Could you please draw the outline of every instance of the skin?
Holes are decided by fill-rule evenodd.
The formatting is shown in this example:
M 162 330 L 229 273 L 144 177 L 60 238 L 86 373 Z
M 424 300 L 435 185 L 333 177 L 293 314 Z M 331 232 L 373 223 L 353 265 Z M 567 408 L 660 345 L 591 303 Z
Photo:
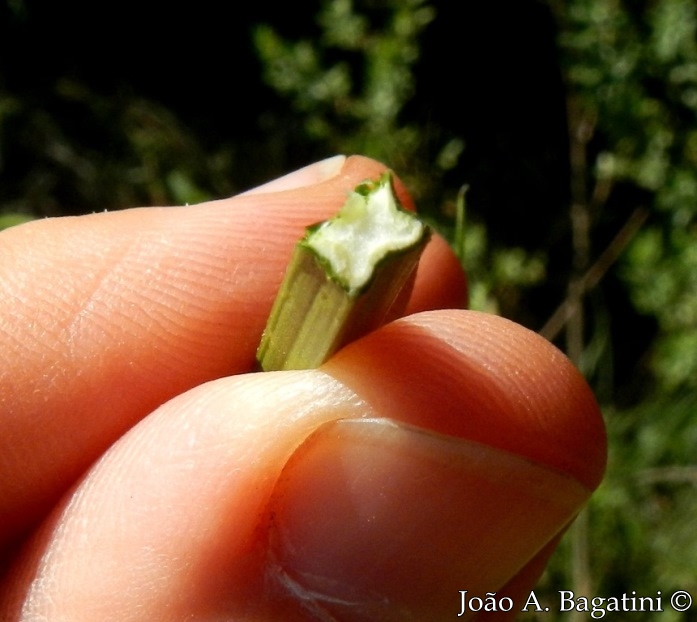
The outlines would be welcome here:
M 459 612 L 459 590 L 491 590 L 526 598 L 560 535 L 601 479 L 605 466 L 605 434 L 598 407 L 584 380 L 563 355 L 536 335 L 508 321 L 459 309 L 466 299 L 466 279 L 444 241 L 436 236 L 424 253 L 406 317 L 345 348 L 318 371 L 253 374 L 255 350 L 294 243 L 307 225 L 335 214 L 349 189 L 385 170 L 378 162 L 355 156 L 326 161 L 238 197 L 190 207 L 138 209 L 35 222 L 0 232 L 0 620 L 350 620 L 393 619 L 450 619 Z M 375 582 L 365 585 L 366 565 L 380 569 Z M 465 562 L 462 551 L 486 562 L 486 567 Z M 447 516 L 436 536 L 433 523 Z M 398 182 L 402 201 L 412 204 Z

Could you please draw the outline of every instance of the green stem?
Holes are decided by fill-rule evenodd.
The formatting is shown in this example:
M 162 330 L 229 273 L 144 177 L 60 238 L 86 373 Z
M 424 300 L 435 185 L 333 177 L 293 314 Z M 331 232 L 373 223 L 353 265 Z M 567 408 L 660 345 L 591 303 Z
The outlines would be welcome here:
M 430 229 L 413 214 L 403 209 L 394 192 L 391 175 L 388 171 L 377 180 L 364 182 L 355 188 L 337 215 L 331 219 L 307 228 L 306 234 L 298 243 L 274 304 L 257 353 L 257 358 L 263 370 L 307 369 L 319 366 L 341 347 L 400 315 L 404 310 L 421 253 L 430 237 Z

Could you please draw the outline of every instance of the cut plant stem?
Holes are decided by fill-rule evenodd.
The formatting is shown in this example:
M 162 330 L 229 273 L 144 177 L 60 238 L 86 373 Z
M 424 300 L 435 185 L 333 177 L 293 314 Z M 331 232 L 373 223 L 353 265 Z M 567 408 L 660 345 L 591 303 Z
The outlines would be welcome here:
M 404 311 L 420 256 L 430 236 L 430 229 L 412 213 L 402 208 L 394 192 L 391 172 L 386 172 L 377 180 L 368 180 L 357 186 L 334 218 L 307 228 L 305 236 L 298 242 L 273 307 L 257 352 L 257 358 L 264 371 L 314 368 L 320 365 L 342 346 L 396 318 Z

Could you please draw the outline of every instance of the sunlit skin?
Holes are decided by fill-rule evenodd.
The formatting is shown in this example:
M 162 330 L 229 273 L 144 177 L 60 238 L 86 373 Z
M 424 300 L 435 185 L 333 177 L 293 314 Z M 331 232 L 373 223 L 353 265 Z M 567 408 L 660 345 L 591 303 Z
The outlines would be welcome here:
M 605 462 L 605 435 L 598 407 L 584 380 L 563 355 L 536 335 L 504 319 L 461 310 L 466 298 L 466 277 L 444 241 L 435 235 L 423 256 L 407 316 L 348 346 L 317 371 L 253 373 L 255 350 L 293 246 L 308 224 L 331 217 L 358 182 L 380 175 L 385 166 L 363 157 L 335 158 L 238 197 L 190 207 L 138 209 L 29 223 L 0 233 L 0 543 L 3 572 L 0 590 L 0 620 L 314 620 L 330 614 L 341 620 L 362 620 L 388 596 L 395 612 L 411 612 L 418 619 L 452 619 L 459 611 L 461 590 L 488 589 L 517 596 L 531 590 L 559 536 L 602 478 Z M 288 586 L 308 567 L 341 596 L 341 606 L 307 596 L 317 585 Z M 380 564 L 383 594 L 366 593 L 357 569 Z M 486 570 L 441 552 L 453 549 L 487 561 Z M 323 550 L 343 554 L 342 566 L 324 566 Z M 421 581 L 405 574 L 413 557 L 423 571 Z M 371 508 L 368 523 L 341 508 Z M 369 546 L 367 524 L 382 548 Z M 420 517 L 438 522 L 446 513 L 450 520 L 435 528 Z M 412 205 L 402 185 L 396 181 L 402 202 Z

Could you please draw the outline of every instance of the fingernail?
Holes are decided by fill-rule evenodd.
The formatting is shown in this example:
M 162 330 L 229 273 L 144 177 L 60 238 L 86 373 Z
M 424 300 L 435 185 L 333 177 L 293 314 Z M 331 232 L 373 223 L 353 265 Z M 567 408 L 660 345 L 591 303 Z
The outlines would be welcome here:
M 311 186 L 331 178 L 338 174 L 341 170 L 346 160 L 346 156 L 342 155 L 336 155 L 302 168 L 243 193 L 242 195 L 269 193 Z
M 419 620 L 456 618 L 461 609 L 461 589 L 480 598 L 500 588 L 573 518 L 590 493 L 570 477 L 509 453 L 470 441 L 447 437 L 383 419 L 342 420 L 322 426 L 298 448 L 285 467 L 272 497 L 268 576 L 274 588 L 318 620 Z

